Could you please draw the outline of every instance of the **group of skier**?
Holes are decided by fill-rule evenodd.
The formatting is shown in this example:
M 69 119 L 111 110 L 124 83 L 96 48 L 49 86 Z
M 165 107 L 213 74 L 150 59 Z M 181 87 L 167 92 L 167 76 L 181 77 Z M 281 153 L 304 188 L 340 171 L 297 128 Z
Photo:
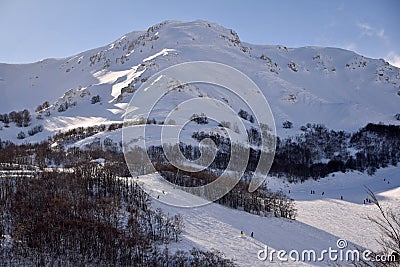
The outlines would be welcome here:
M 240 237 L 244 237 L 244 233 L 243 230 L 241 230 L 240 235 Z M 254 238 L 252 237 L 254 237 L 254 232 L 251 232 L 250 237 Z

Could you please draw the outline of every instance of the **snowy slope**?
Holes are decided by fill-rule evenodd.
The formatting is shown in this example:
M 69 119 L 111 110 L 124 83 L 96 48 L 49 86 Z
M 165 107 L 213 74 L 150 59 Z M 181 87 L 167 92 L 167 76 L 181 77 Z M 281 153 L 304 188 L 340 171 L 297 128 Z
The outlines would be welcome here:
M 196 208 L 176 208 L 154 200 L 153 205 L 173 214 L 179 213 L 183 216 L 185 225 L 182 242 L 178 244 L 175 249 L 187 249 L 193 246 L 209 249 L 217 249 L 224 253 L 226 257 L 231 258 L 240 266 L 327 266 L 327 261 L 321 262 L 300 262 L 282 263 L 277 260 L 273 263 L 258 260 L 256 253 L 266 245 L 271 249 L 289 251 L 293 249 L 300 251 L 312 249 L 319 252 L 330 247 L 337 249 L 336 243 L 338 239 L 346 239 L 349 249 L 355 246 L 371 250 L 379 250 L 380 246 L 376 241 L 379 237 L 375 227 L 366 219 L 366 215 L 373 216 L 378 216 L 377 208 L 372 204 L 363 204 L 362 200 L 368 197 L 364 186 L 368 187 L 377 194 L 384 207 L 390 207 L 394 210 L 400 210 L 400 190 L 399 167 L 393 167 L 380 170 L 373 176 L 366 176 L 359 173 L 336 173 L 336 177 L 323 179 L 318 182 L 311 180 L 301 184 L 286 184 L 277 178 L 269 177 L 269 185 L 274 189 L 291 190 L 290 196 L 295 199 L 298 210 L 297 221 L 283 219 L 259 217 L 245 212 L 224 207 L 217 204 L 212 204 Z M 170 187 L 166 184 L 159 182 L 157 175 L 141 176 L 138 181 L 146 180 L 146 184 L 153 188 L 154 196 L 159 195 L 160 200 L 164 198 L 179 199 L 181 205 L 184 201 L 197 202 L 197 197 Z M 316 195 L 310 195 L 310 188 L 316 191 Z M 240 230 L 245 232 L 245 237 L 240 237 Z M 254 232 L 254 238 L 250 237 L 250 232 Z M 345 199 L 340 200 L 341 194 Z M 323 197 L 320 192 L 325 192 Z
M 292 135 L 298 132 L 300 126 L 308 123 L 322 123 L 333 129 L 355 130 L 369 122 L 380 122 L 400 124 L 393 116 L 399 112 L 400 95 L 400 70 L 381 60 L 366 58 L 353 52 L 335 48 L 312 47 L 288 48 L 283 46 L 255 45 L 242 42 L 234 31 L 206 21 L 181 22 L 177 21 L 166 21 L 143 31 L 129 33 L 109 45 L 95 49 L 64 59 L 49 59 L 29 64 L 0 64 L 0 113 L 28 108 L 33 115 L 35 107 L 47 100 L 53 105 L 49 110 L 51 114 L 43 120 L 32 120 L 31 125 L 42 124 L 47 132 L 36 137 L 27 137 L 32 141 L 44 138 L 61 129 L 77 127 L 88 123 L 98 124 L 121 120 L 121 116 L 134 91 L 138 89 L 142 82 L 156 72 L 178 63 L 199 60 L 223 63 L 238 69 L 250 77 L 261 89 L 269 102 L 276 121 L 278 135 Z M 189 97 L 208 96 L 226 101 L 233 109 L 238 110 L 242 105 L 226 92 L 204 89 L 197 92 L 187 93 L 175 96 L 177 103 Z M 20 129 L 8 128 L 3 127 L 0 136 L 4 139 L 19 141 L 15 138 Z M 293 122 L 293 130 L 282 129 L 282 122 L 287 120 Z M 58 112 L 59 106 L 66 102 L 72 104 L 65 112 Z M 91 104 L 91 98 L 100 95 L 101 103 Z M 166 100 L 166 108 L 172 105 Z

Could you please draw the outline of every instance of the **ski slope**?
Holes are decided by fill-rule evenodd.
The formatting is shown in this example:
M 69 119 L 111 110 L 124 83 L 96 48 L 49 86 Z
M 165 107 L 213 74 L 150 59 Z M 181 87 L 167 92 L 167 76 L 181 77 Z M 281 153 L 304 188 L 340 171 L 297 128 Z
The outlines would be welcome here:
M 143 183 L 155 198 L 152 205 L 156 208 L 160 208 L 170 215 L 180 213 L 183 217 L 185 226 L 182 241 L 172 247 L 175 249 L 189 249 L 193 246 L 209 250 L 216 249 L 224 253 L 227 258 L 231 258 L 240 266 L 327 266 L 328 260 L 321 262 L 280 262 L 276 258 L 275 262 L 261 261 L 257 258 L 257 252 L 267 246 L 271 249 L 289 251 L 294 249 L 298 251 L 314 249 L 317 253 L 330 247 L 337 249 L 336 243 L 338 239 L 345 239 L 349 244 L 348 248 L 359 247 L 375 251 L 381 249 L 376 241 L 379 237 L 374 226 L 365 217 L 378 215 L 377 208 L 372 204 L 363 204 L 362 199 L 367 197 L 365 186 L 369 188 L 377 194 L 379 199 L 385 207 L 390 207 L 396 211 L 400 210 L 400 179 L 399 175 L 400 167 L 391 167 L 379 170 L 374 176 L 353 172 L 344 174 L 336 172 L 335 177 L 326 178 L 319 181 L 309 180 L 302 184 L 288 184 L 272 177 L 268 180 L 270 186 L 274 189 L 281 189 L 295 199 L 298 215 L 295 221 L 280 218 L 266 217 L 261 217 L 238 210 L 228 208 L 214 203 L 196 208 L 180 208 L 164 204 L 157 200 L 157 195 L 161 201 L 168 199 L 168 201 L 183 205 L 190 203 L 201 202 L 198 198 L 185 192 L 180 191 L 159 179 L 158 173 L 139 177 L 139 183 Z M 310 195 L 310 188 L 316 191 L 315 195 Z M 240 231 L 244 231 L 245 237 L 240 237 Z M 250 237 L 250 232 L 254 232 L 254 238 Z M 345 200 L 339 199 L 342 194 Z M 326 192 L 322 197 L 321 192 Z

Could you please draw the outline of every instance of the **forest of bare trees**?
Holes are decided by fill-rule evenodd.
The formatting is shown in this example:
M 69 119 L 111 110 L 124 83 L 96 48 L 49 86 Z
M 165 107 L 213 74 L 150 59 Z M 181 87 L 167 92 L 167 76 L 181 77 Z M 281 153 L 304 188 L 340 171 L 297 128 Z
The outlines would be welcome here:
M 159 209 L 152 209 L 150 198 L 130 177 L 121 151 L 115 148 L 103 150 L 71 148 L 66 151 L 59 147 L 51 148 L 49 143 L 16 145 L 8 142 L 2 142 L 0 148 L 1 169 L 9 171 L 10 175 L 0 177 L 0 266 L 177 266 L 234 266 L 233 262 L 225 258 L 218 252 L 203 251 L 195 248 L 187 251 L 170 252 L 169 247 L 171 243 L 179 242 L 181 233 L 184 226 L 180 215 L 168 216 Z M 106 159 L 104 166 L 90 161 L 100 156 Z M 56 162 L 60 163 L 65 167 L 48 169 L 43 168 Z

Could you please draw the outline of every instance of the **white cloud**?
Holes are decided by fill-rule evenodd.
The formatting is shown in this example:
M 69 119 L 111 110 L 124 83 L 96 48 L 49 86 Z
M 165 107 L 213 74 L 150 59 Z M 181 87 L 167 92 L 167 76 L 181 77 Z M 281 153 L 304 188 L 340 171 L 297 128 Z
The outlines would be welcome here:
M 363 30 L 368 36 L 369 33 L 370 35 L 373 29 L 369 24 L 365 23 L 359 23 L 361 22 L 357 23 L 357 26 Z
M 385 36 L 384 29 L 381 29 L 378 33 L 377 31 L 377 36 L 379 36 L 381 38 L 385 38 Z
M 367 23 L 363 23 L 359 22 L 355 25 L 357 25 L 357 27 L 361 29 L 361 35 L 372 36 L 376 36 L 382 39 L 386 39 L 385 31 L 382 27 L 382 29 L 378 29 L 374 27 Z
M 391 53 L 390 51 L 386 57 L 387 61 L 392 65 L 397 67 L 400 68 L 400 55 L 393 51 L 391 51 Z

